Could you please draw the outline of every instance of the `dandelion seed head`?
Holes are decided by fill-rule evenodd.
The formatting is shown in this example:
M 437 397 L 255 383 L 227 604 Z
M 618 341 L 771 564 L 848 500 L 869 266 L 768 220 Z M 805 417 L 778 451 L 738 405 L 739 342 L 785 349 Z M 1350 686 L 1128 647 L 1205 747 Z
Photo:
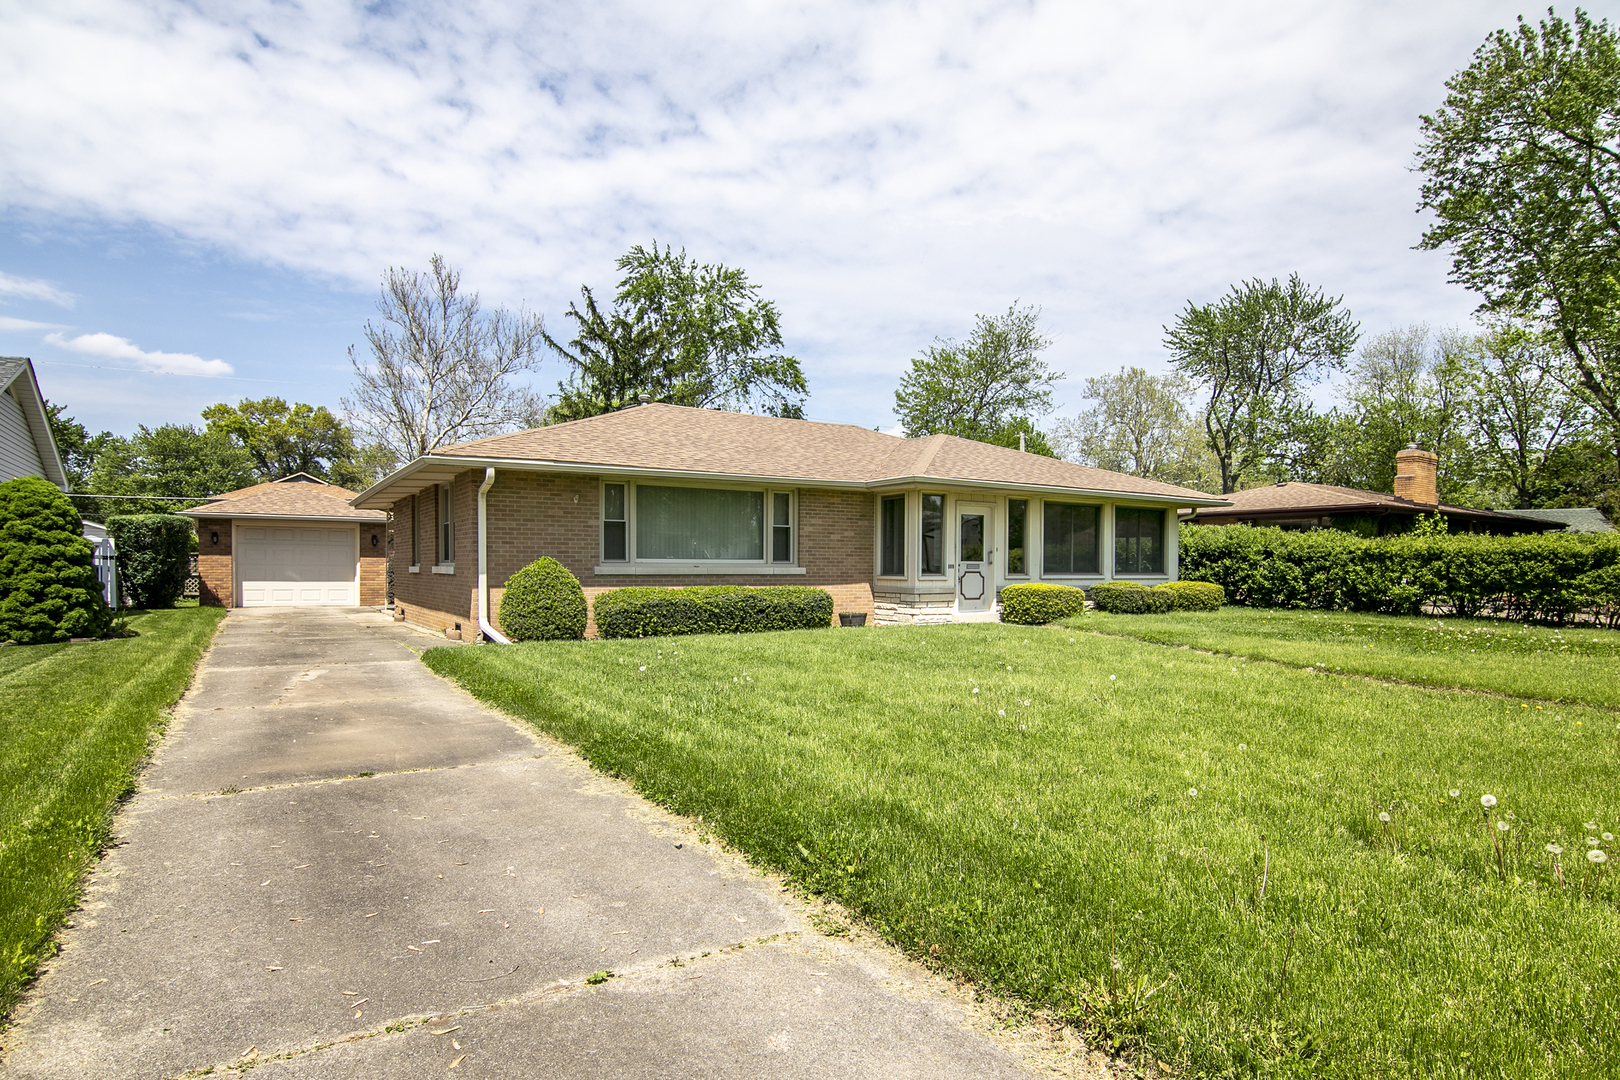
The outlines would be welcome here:
M 641 665 L 638 670 L 644 672 L 646 669 L 646 665 Z
M 1189 789 L 1189 797 L 1196 797 L 1198 794 L 1198 789 L 1195 787 Z
M 1587 853 L 1588 860 L 1594 864 L 1600 864 L 1605 863 L 1608 859 L 1607 855 L 1603 850 L 1595 849 Z
M 1238 749 L 1240 752 L 1245 751 L 1248 749 L 1247 745 L 1241 743 L 1238 745 Z
M 998 709 L 998 715 L 1005 716 L 1005 708 L 1001 709 Z
M 1595 821 L 1590 821 L 1585 823 L 1584 824 L 1584 828 L 1589 831 L 1595 831 L 1599 828 Z
M 1460 790 L 1456 789 L 1451 789 L 1448 793 L 1451 798 L 1456 798 L 1460 797 Z
M 1117 971 L 1122 969 L 1122 961 L 1117 957 L 1112 957 L 1110 961 L 1110 965 L 1113 970 Z
M 1391 822 L 1391 816 L 1386 812 L 1380 812 L 1378 815 L 1378 819 L 1382 822 L 1387 824 Z
M 1116 680 L 1117 676 L 1113 675 L 1109 676 L 1110 681 L 1114 681 Z
M 1506 820 L 1511 821 L 1516 821 L 1516 815 L 1510 811 L 1506 812 L 1504 816 Z
M 1553 855 L 1561 855 L 1563 852 L 1563 848 L 1559 845 L 1555 843 L 1550 843 L 1546 845 L 1546 850 Z
M 1487 809 L 1495 807 L 1498 801 L 1494 795 L 1486 794 L 1481 796 L 1481 805 Z
M 1498 831 L 1505 833 L 1510 830 L 1511 826 L 1506 820 L 1500 820 L 1496 823 Z
M 975 687 L 972 690 L 972 694 L 976 694 L 980 693 L 979 688 Z
M 1614 834 L 1607 832 L 1605 832 L 1600 835 L 1604 842 L 1611 843 L 1614 841 Z
M 1600 840 L 1596 836 L 1592 837 L 1588 837 L 1586 843 L 1587 841 L 1588 846 L 1595 848 L 1600 844 Z

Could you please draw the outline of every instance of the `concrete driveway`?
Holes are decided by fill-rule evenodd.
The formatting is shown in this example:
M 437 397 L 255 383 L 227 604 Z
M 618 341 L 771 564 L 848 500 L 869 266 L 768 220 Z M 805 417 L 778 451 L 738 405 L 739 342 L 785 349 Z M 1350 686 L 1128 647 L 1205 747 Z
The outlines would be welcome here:
M 1011 1077 L 1027 1075 L 1011 1055 L 969 1027 L 963 1007 L 890 955 L 808 930 L 791 899 L 768 881 L 699 843 L 689 827 L 591 772 L 566 748 L 543 742 L 430 673 L 412 651 L 439 642 L 368 612 L 231 614 L 136 795 L 117 820 L 118 844 L 98 867 L 57 957 L 26 999 L 7 1038 L 6 1073 L 21 1078 L 169 1078 L 240 1069 L 279 1078 L 416 1077 Z

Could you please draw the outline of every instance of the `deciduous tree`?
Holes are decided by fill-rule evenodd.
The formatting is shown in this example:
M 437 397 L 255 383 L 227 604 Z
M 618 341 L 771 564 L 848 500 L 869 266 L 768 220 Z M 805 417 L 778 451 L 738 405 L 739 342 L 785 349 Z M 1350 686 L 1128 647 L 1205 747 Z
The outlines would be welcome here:
M 1072 419 L 1060 419 L 1054 426 L 1054 436 L 1064 458 L 1088 465 L 1155 480 L 1200 488 L 1216 482 L 1202 432 L 1187 407 L 1192 389 L 1180 375 L 1153 376 L 1140 367 L 1123 367 L 1116 373 L 1085 379 L 1084 398 L 1092 404 Z

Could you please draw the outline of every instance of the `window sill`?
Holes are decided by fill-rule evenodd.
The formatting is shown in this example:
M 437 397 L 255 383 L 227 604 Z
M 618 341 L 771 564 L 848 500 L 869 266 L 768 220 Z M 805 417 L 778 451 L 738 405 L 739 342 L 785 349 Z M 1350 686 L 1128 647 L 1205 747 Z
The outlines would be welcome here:
M 670 575 L 691 576 L 734 575 L 785 576 L 805 575 L 807 571 L 804 567 L 767 564 L 711 563 L 685 563 L 681 562 L 659 563 L 646 562 L 636 563 L 598 564 L 592 571 L 597 576 L 666 576 Z
M 455 564 L 453 563 L 435 565 L 431 567 L 431 573 L 436 574 L 454 575 L 455 571 Z
M 407 572 L 413 574 L 420 573 L 420 564 L 416 565 L 411 565 L 407 567 Z

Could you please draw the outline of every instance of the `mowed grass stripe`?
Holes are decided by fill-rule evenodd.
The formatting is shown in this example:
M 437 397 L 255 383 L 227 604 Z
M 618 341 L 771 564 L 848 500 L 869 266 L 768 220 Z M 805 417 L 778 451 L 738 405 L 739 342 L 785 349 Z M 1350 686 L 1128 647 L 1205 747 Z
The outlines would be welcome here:
M 50 936 L 79 896 L 81 873 L 106 840 L 112 808 L 132 789 L 136 769 L 162 719 L 188 683 L 197 660 L 224 614 L 222 609 L 189 608 L 140 614 L 129 622 L 138 637 L 77 645 L 15 647 L 0 651 L 0 811 L 0 1016 L 9 1011 L 21 988 L 49 947 Z
M 1611 714 L 1578 706 L 1539 709 L 1493 698 L 1331 677 L 1058 629 L 978 625 L 431 650 L 425 660 L 476 694 L 576 746 L 601 770 L 628 777 L 645 795 L 705 822 L 751 856 L 851 905 L 900 945 L 986 984 L 1065 1011 L 1093 1029 L 1196 1075 L 1527 1076 L 1620 1073 L 1617 891 L 1612 878 L 1584 859 L 1587 820 L 1615 829 L 1617 748 Z M 1499 863 L 1478 798 L 1488 792 L 1513 816 Z M 1129 994 L 1136 983 L 1163 989 L 1138 1013 Z M 1562 844 L 1562 889 L 1544 844 Z
M 1581 626 L 1553 628 L 1478 619 L 1396 617 L 1368 614 L 1226 607 L 1217 612 L 1184 612 L 1146 616 L 1091 613 L 1065 622 L 1074 629 L 1248 657 L 1423 685 L 1468 689 L 1541 701 L 1578 703 L 1620 709 L 1620 632 Z

